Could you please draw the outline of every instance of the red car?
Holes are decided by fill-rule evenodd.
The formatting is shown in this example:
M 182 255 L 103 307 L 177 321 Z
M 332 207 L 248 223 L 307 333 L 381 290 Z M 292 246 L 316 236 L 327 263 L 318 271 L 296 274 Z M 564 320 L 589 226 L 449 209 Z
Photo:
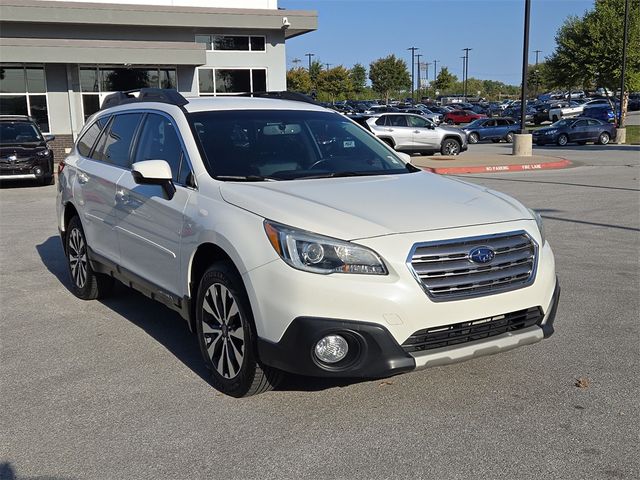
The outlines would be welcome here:
M 448 124 L 455 124 L 468 123 L 477 119 L 488 117 L 483 114 L 478 114 L 472 111 L 468 110 L 457 110 L 446 113 L 442 121 Z

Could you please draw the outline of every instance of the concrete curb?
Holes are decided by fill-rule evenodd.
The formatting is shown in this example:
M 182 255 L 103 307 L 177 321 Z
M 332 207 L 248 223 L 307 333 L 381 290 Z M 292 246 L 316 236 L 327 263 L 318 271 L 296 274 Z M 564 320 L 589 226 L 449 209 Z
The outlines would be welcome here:
M 465 166 L 453 167 L 421 167 L 423 170 L 438 174 L 466 174 L 489 173 L 517 172 L 520 171 L 534 171 L 548 169 L 560 169 L 567 168 L 572 165 L 572 162 L 566 159 L 560 159 L 557 161 L 532 163 L 518 164 L 492 165 Z

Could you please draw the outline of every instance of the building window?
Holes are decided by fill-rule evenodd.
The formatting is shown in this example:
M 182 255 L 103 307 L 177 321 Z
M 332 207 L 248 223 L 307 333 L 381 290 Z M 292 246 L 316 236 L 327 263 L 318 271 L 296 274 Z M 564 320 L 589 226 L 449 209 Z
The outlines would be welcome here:
M 266 36 L 252 36 L 230 35 L 206 35 L 200 34 L 195 36 L 195 42 L 205 44 L 208 51 L 260 51 L 264 52 L 266 49 Z
M 199 95 L 218 95 L 254 92 L 262 92 L 266 91 L 266 69 L 224 69 L 200 68 L 198 71 Z
M 46 91 L 46 83 L 44 66 L 37 66 L 1 65 L 0 70 L 0 115 L 29 115 L 37 122 L 42 132 L 50 133 L 50 126 L 48 114 L 48 101 Z
M 141 88 L 160 88 L 177 89 L 177 78 L 176 69 L 172 68 L 145 67 L 135 68 L 104 67 L 80 67 L 79 75 L 82 94 L 83 113 L 85 121 L 91 115 L 99 110 L 101 102 L 111 92 L 131 90 Z

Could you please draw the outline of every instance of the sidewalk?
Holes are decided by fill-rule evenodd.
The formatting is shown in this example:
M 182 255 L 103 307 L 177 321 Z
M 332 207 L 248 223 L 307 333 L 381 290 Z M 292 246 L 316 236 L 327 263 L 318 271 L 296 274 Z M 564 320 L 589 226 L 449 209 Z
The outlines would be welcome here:
M 443 174 L 486 173 L 492 173 L 522 171 L 531 171 L 547 169 L 560 169 L 570 167 L 571 161 L 561 157 L 541 155 L 533 155 L 528 157 L 516 156 L 508 154 L 499 154 L 471 153 L 467 151 L 458 156 L 450 156 L 412 157 L 411 163 L 415 166 L 434 173 Z

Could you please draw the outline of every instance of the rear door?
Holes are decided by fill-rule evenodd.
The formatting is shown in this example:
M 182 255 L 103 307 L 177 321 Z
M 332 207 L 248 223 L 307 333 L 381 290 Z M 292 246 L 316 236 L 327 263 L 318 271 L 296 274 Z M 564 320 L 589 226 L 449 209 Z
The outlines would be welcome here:
M 569 134 L 570 140 L 575 141 L 586 141 L 588 137 L 588 122 L 585 118 L 577 121 L 570 127 Z
M 116 193 L 116 202 L 119 218 L 117 228 L 120 247 L 121 265 L 137 276 L 170 293 L 182 296 L 179 284 L 180 258 L 179 251 L 182 238 L 189 230 L 183 219 L 183 212 L 193 189 L 187 186 L 193 173 L 173 118 L 160 112 L 147 113 L 142 125 L 131 163 L 147 160 L 164 160 L 170 165 L 176 190 L 174 198 L 168 199 L 160 185 L 140 185 L 135 182 L 130 167 L 119 180 Z
M 413 133 L 412 135 L 413 128 L 409 127 L 407 119 L 408 115 L 387 115 L 385 130 L 391 136 L 392 136 L 396 144 L 396 149 L 401 149 L 406 148 L 411 149 L 413 146 Z
M 594 119 L 588 119 L 588 129 L 587 127 L 584 141 L 597 141 L 601 132 L 606 130 L 605 126 L 599 121 Z

